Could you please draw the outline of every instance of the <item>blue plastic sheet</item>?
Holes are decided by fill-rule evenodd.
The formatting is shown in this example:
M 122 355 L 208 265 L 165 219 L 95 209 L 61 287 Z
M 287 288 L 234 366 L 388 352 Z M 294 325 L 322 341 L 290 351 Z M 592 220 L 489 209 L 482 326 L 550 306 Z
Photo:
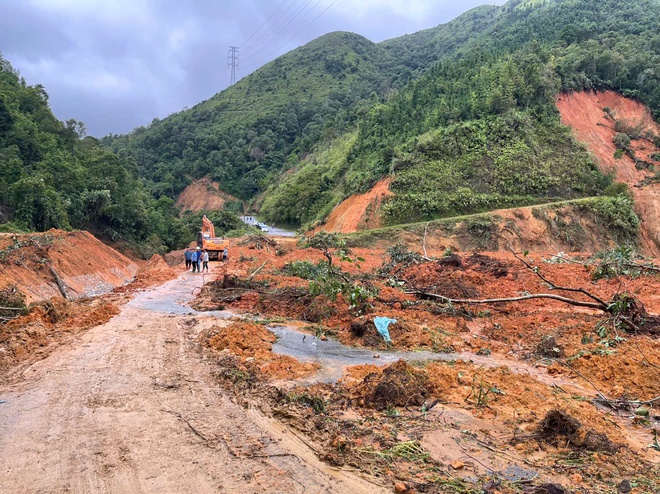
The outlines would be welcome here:
M 378 332 L 383 338 L 385 342 L 390 343 L 392 342 L 388 329 L 389 324 L 396 323 L 398 320 L 379 316 L 374 318 L 374 323 Z

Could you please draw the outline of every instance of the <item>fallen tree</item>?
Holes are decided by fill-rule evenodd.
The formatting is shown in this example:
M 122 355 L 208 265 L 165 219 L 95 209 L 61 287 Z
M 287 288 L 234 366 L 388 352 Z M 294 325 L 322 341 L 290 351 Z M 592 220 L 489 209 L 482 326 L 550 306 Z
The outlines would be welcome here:
M 538 266 L 534 266 L 511 249 L 513 255 L 545 283 L 550 291 L 559 291 L 583 295 L 587 300 L 551 293 L 524 293 L 520 296 L 488 299 L 455 298 L 436 293 L 426 291 L 417 287 L 408 280 L 402 280 L 410 286 L 404 292 L 422 298 L 436 300 L 444 303 L 456 305 L 489 304 L 497 304 L 521 302 L 536 299 L 546 299 L 555 300 L 572 306 L 589 308 L 606 314 L 612 321 L 615 327 L 637 332 L 655 335 L 660 334 L 660 316 L 649 314 L 641 301 L 633 294 L 629 292 L 617 292 L 610 301 L 606 301 L 582 287 L 571 287 L 558 285 L 542 274 Z

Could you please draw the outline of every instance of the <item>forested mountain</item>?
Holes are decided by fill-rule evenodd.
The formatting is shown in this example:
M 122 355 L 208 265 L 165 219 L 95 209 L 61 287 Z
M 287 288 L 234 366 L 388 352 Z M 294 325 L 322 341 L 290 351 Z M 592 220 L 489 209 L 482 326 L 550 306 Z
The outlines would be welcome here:
M 262 210 L 267 218 L 303 223 L 323 218 L 329 212 L 328 199 L 333 203 L 350 194 L 364 191 L 384 175 L 393 175 L 391 190 L 397 194 L 384 205 L 385 220 L 394 223 L 428 219 L 562 198 L 604 193 L 610 179 L 601 175 L 589 156 L 560 124 L 554 100 L 559 91 L 613 89 L 648 104 L 657 118 L 660 114 L 660 53 L 656 28 L 660 7 L 659 0 L 640 0 L 623 3 L 611 0 L 558 0 L 542 2 L 511 1 L 503 7 L 477 8 L 442 27 L 380 44 L 385 50 L 396 54 L 398 60 L 437 60 L 421 71 L 410 61 L 408 67 L 420 73 L 406 87 L 377 102 L 337 142 L 319 143 L 316 154 L 266 192 Z
M 160 121 L 156 120 L 147 128 L 139 128 L 127 135 L 106 137 L 103 141 L 111 150 L 134 157 L 153 194 L 177 195 L 189 182 L 191 177 L 198 178 L 207 174 L 219 182 L 225 191 L 244 199 L 249 199 L 277 180 L 283 169 L 288 168 L 292 153 L 303 153 L 311 150 L 331 121 L 337 121 L 332 131 L 342 132 L 357 121 L 356 106 L 367 105 L 369 96 L 384 81 L 380 64 L 383 58 L 382 49 L 361 36 L 349 33 L 333 33 L 322 37 L 277 59 L 209 100 Z
M 121 158 L 101 147 L 96 139 L 84 136 L 84 125 L 71 119 L 65 124 L 55 118 L 49 108 L 47 94 L 42 86 L 28 86 L 6 60 L 0 58 L 0 223 L 3 231 L 81 228 L 89 230 L 103 238 L 122 241 L 146 249 L 144 255 L 168 247 L 174 247 L 190 236 L 179 219 L 172 199 L 164 196 L 156 199 L 146 191 L 136 174 L 136 166 L 132 159 Z
M 383 207 L 387 222 L 404 222 L 550 200 L 601 194 L 611 181 L 599 172 L 588 154 L 561 125 L 553 102 L 558 92 L 585 89 L 613 89 L 643 101 L 660 117 L 660 36 L 656 31 L 660 0 L 512 0 L 502 7 L 484 6 L 473 9 L 446 25 L 376 44 L 352 33 L 331 33 L 275 60 L 207 101 L 124 136 L 108 136 L 102 143 L 120 155 L 134 157 L 153 197 L 176 196 L 191 179 L 209 175 L 228 192 L 247 200 L 258 198 L 256 205 L 268 220 L 301 225 L 324 217 L 341 198 L 367 189 L 383 176 L 392 175 L 395 196 Z

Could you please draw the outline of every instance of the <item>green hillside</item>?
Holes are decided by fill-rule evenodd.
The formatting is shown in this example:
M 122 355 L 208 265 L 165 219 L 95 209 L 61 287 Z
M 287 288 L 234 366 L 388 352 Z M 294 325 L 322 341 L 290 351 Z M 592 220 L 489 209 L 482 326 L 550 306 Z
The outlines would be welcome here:
M 0 57 L 0 227 L 1 231 L 62 229 L 79 228 L 89 230 L 105 239 L 127 243 L 145 255 L 180 244 L 189 235 L 180 220 L 173 201 L 165 196 L 156 200 L 145 190 L 137 176 L 134 162 L 129 159 L 122 159 L 102 148 L 95 138 L 85 137 L 82 123 L 71 120 L 63 124 L 54 117 L 48 106 L 48 96 L 41 85 L 28 86 L 7 61 Z
M 249 199 L 275 181 L 286 167 L 293 152 L 309 152 L 331 120 L 338 131 L 354 123 L 355 114 L 346 115 L 382 84 L 383 76 L 378 64 L 383 60 L 382 49 L 361 36 L 349 33 L 333 33 L 322 37 L 277 59 L 207 101 L 160 121 L 154 121 L 148 128 L 139 128 L 127 135 L 106 137 L 103 141 L 111 150 L 134 157 L 139 164 L 141 173 L 154 195 L 177 195 L 194 178 L 208 174 L 220 183 L 224 191 L 245 199 Z
M 612 180 L 600 174 L 588 154 L 561 125 L 553 102 L 559 91 L 613 89 L 648 104 L 657 118 L 660 114 L 660 36 L 656 31 L 660 0 L 549 0 L 545 1 L 513 0 L 501 7 L 482 6 L 436 28 L 375 44 L 353 33 L 328 34 L 277 59 L 206 102 L 123 136 L 108 136 L 102 143 L 120 155 L 134 157 L 153 197 L 174 196 L 192 179 L 207 175 L 219 181 L 224 190 L 253 202 L 267 220 L 300 225 L 323 219 L 332 206 L 348 195 L 364 191 L 385 175 L 392 175 L 395 195 L 383 208 L 389 223 L 414 221 L 489 210 L 494 208 L 603 194 Z

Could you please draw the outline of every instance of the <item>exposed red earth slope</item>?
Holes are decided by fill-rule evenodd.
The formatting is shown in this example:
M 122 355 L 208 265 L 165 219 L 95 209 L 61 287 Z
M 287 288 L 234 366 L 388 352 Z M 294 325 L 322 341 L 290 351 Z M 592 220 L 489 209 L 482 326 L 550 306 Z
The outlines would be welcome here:
M 364 194 L 356 195 L 350 197 L 334 208 L 323 227 L 324 231 L 342 233 L 350 233 L 362 230 L 377 228 L 381 226 L 380 219 L 380 212 L 383 199 L 392 194 L 389 190 L 391 179 L 387 178 L 378 182 L 371 190 Z
M 184 210 L 189 210 L 193 211 L 222 209 L 227 201 L 241 201 L 235 197 L 220 190 L 220 184 L 206 177 L 192 183 L 184 189 L 177 199 L 176 206 Z
M 632 158 L 625 154 L 617 160 L 614 156 L 616 149 L 612 139 L 616 134 L 615 126 L 617 120 L 632 126 L 639 126 L 642 134 L 648 132 L 655 135 L 660 135 L 660 128 L 653 120 L 647 108 L 642 104 L 611 91 L 597 93 L 593 92 L 585 92 L 565 94 L 560 96 L 557 101 L 563 124 L 571 127 L 578 140 L 586 144 L 596 159 L 603 172 L 613 174 L 617 181 L 628 184 L 635 200 L 636 210 L 641 220 L 640 248 L 644 253 L 655 256 L 660 255 L 660 236 L 658 230 L 660 223 L 660 184 L 644 184 L 652 175 L 651 171 L 637 168 Z M 644 138 L 631 141 L 631 148 L 637 158 L 645 161 L 652 162 L 650 155 L 659 151 L 650 139 Z
M 26 303 L 63 296 L 55 276 L 59 277 L 71 299 L 76 299 L 106 293 L 133 280 L 139 268 L 138 264 L 101 242 L 89 233 L 84 231 L 66 232 L 58 230 L 51 230 L 47 232 L 26 235 L 4 234 L 0 236 L 0 289 L 12 284 L 26 296 Z
M 653 162 L 651 155 L 658 152 L 650 136 L 660 134 L 660 128 L 653 120 L 647 108 L 642 104 L 611 91 L 598 93 L 590 92 L 563 94 L 556 100 L 563 124 L 572 127 L 576 137 L 588 147 L 603 172 L 614 175 L 617 181 L 628 184 L 635 200 L 636 210 L 641 220 L 639 249 L 647 255 L 660 256 L 660 184 L 647 183 L 653 174 L 650 170 L 636 166 L 634 159 L 625 154 L 615 159 L 616 146 L 613 142 L 617 123 L 637 128 L 644 137 L 632 141 L 630 147 L 636 158 L 644 162 Z M 491 215 L 495 230 L 488 241 L 470 231 L 467 221 L 462 219 L 446 227 L 432 223 L 421 233 L 417 231 L 392 232 L 395 241 L 418 246 L 423 242 L 430 249 L 475 250 L 501 250 L 510 247 L 528 250 L 559 251 L 598 251 L 612 247 L 612 240 L 604 237 L 592 218 L 568 205 L 555 208 L 527 207 L 493 211 Z M 389 195 L 390 178 L 380 181 L 369 193 L 349 197 L 334 209 L 322 229 L 330 232 L 349 233 L 380 227 L 380 209 L 383 199 Z M 580 235 L 571 235 L 570 230 L 579 231 Z

